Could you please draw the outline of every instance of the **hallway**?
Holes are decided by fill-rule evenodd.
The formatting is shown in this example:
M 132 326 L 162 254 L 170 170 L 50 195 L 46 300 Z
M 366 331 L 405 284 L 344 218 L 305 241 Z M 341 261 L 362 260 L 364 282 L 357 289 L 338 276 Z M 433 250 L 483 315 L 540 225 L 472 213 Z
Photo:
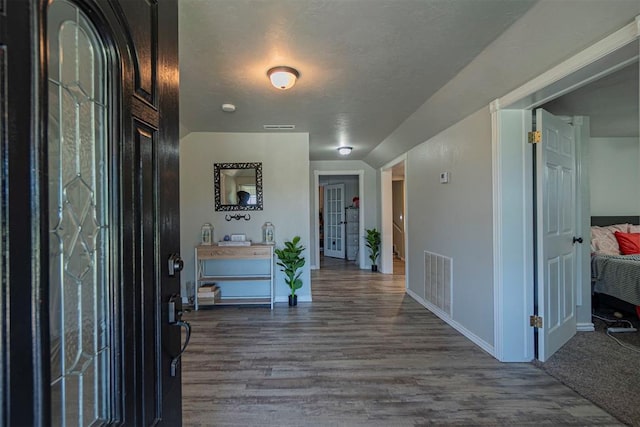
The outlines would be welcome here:
M 183 413 L 185 426 L 406 426 L 430 424 L 443 425 L 538 425 L 542 424 L 557 425 L 619 425 L 616 420 L 531 364 L 501 364 L 409 297 L 404 294 L 404 276 L 375 274 L 339 260 L 312 272 L 313 303 L 300 303 L 297 308 L 278 303 L 273 311 L 261 307 L 253 308 L 221 307 L 189 313 L 184 317 L 193 325 L 193 338 L 183 360 Z

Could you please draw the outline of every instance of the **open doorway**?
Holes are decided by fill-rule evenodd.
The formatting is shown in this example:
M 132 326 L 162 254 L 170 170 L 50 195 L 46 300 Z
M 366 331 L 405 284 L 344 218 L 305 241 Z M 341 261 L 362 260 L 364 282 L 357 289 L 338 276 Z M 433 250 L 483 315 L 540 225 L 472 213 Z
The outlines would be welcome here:
M 553 132 L 542 130 L 543 145 L 537 147 L 537 196 L 538 228 L 537 285 L 534 289 L 534 309 L 538 304 L 538 315 L 545 319 L 534 340 L 536 360 L 545 361 L 574 336 L 577 331 L 594 331 L 594 325 L 591 315 L 593 311 L 592 293 L 599 290 L 597 286 L 591 286 L 592 266 L 600 251 L 590 240 L 590 229 L 596 219 L 600 225 L 603 217 L 610 218 L 610 222 L 602 225 L 614 227 L 620 225 L 620 232 L 629 232 L 628 222 L 614 219 L 640 214 L 640 183 L 638 171 L 640 167 L 640 145 L 638 137 L 638 59 L 592 82 L 548 102 L 536 109 L 534 128 L 547 127 L 550 119 L 554 119 Z M 570 131 L 574 149 L 567 149 L 558 144 L 556 152 L 551 160 L 540 161 L 551 151 L 552 141 L 544 141 L 545 135 L 554 135 L 563 126 Z M 558 157 L 570 158 L 570 164 L 562 166 L 562 160 Z M 618 249 L 611 247 L 611 255 L 621 255 Z M 556 182 L 550 188 L 547 184 L 550 178 Z M 630 297 L 634 304 L 640 305 L 640 300 Z M 549 203 L 555 194 L 558 200 L 554 203 Z M 561 254 L 553 254 L 563 246 Z M 606 290 L 616 294 L 616 288 Z
M 314 262 L 312 268 L 319 269 L 326 264 L 334 267 L 337 263 L 341 264 L 348 263 L 356 265 L 360 268 L 364 268 L 363 240 L 364 230 L 364 218 L 362 209 L 360 209 L 363 192 L 363 171 L 314 171 L 314 193 L 316 211 L 314 217 L 315 242 L 314 246 L 315 250 Z M 324 263 L 325 258 L 329 263 Z
M 398 166 L 400 170 L 397 174 L 394 170 L 392 174 L 392 213 L 393 235 L 392 242 L 393 266 L 394 274 L 405 274 L 405 241 L 406 239 L 404 221 L 405 213 L 405 187 L 404 182 L 405 178 L 404 171 L 404 164 Z
M 582 235 L 577 238 L 589 246 L 590 258 L 585 247 L 582 267 L 577 270 L 578 277 L 591 278 L 609 255 L 622 255 L 613 235 L 613 231 L 630 232 L 638 228 L 640 208 L 639 68 L 637 60 L 620 69 L 578 89 L 544 104 L 542 108 L 576 126 L 582 125 L 582 130 L 577 132 L 576 136 L 582 136 L 578 146 L 579 158 L 577 164 L 584 178 L 579 192 L 583 200 L 574 206 L 582 223 Z M 591 311 L 600 318 L 618 310 L 617 316 L 622 317 L 625 313 L 631 322 L 638 322 L 635 306 L 640 306 L 640 300 L 626 292 L 626 285 L 622 285 L 623 277 L 608 281 L 603 279 L 593 282 L 592 294 L 582 295 L 583 302 L 591 304 Z M 594 231 L 599 237 L 589 242 L 591 226 L 598 226 Z M 593 330 L 593 324 L 589 324 L 587 330 Z
M 540 275 L 534 256 L 534 244 L 541 242 L 533 233 L 534 193 L 532 179 L 533 173 L 531 145 L 527 143 L 527 132 L 532 130 L 532 111 L 559 98 L 637 62 L 637 32 L 630 31 L 633 23 L 607 38 L 492 103 L 494 177 L 493 182 L 494 206 L 494 254 L 495 356 L 501 361 L 526 361 L 534 358 L 534 333 L 550 327 L 548 316 L 554 316 L 557 301 L 551 297 L 553 293 L 533 296 L 535 274 L 541 282 L 550 279 Z M 576 260 L 581 276 L 575 289 L 576 330 L 592 330 L 591 312 L 590 247 L 586 244 L 577 249 L 583 260 Z M 575 238 L 585 234 L 588 241 L 590 212 L 589 197 L 583 193 L 583 197 L 577 197 L 575 207 L 578 219 Z M 588 172 L 587 145 L 587 149 L 578 153 L 578 174 Z M 546 317 L 529 325 L 535 303 Z M 584 175 L 578 190 L 584 193 L 588 188 L 588 178 Z M 578 110 L 566 114 L 579 115 Z M 509 286 L 516 282 L 521 286 Z
M 407 243 L 407 238 L 405 234 L 406 226 L 406 196 L 405 192 L 406 184 L 406 157 L 402 156 L 386 165 L 381 170 L 381 235 L 382 239 L 381 250 L 380 271 L 389 274 L 404 274 L 406 278 L 407 268 L 405 258 Z

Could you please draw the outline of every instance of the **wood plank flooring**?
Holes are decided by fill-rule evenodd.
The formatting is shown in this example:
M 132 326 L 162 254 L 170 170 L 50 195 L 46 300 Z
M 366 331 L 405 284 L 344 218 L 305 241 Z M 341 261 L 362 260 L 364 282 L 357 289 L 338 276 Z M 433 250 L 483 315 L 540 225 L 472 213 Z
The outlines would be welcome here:
M 192 323 L 193 333 L 191 343 L 183 358 L 183 417 L 185 426 L 398 426 L 433 425 L 621 425 L 617 420 L 531 364 L 501 364 L 406 295 L 404 291 L 404 276 L 379 274 L 357 269 L 353 264 L 339 260 L 325 264 L 326 268 L 312 272 L 313 303 L 300 303 L 296 308 L 278 303 L 273 311 L 262 307 L 220 307 L 188 313 L 184 318 Z

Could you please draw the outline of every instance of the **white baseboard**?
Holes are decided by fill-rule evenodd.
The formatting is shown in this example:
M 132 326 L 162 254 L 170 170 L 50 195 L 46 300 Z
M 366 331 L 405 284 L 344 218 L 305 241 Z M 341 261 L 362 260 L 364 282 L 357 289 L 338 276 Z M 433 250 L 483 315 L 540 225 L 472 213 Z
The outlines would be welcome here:
M 577 331 L 582 332 L 591 332 L 595 331 L 595 328 L 593 323 L 589 322 L 585 323 L 577 323 L 576 327 Z
M 438 317 L 455 329 L 483 350 L 495 358 L 495 352 L 494 347 L 454 320 L 446 313 L 434 305 L 420 297 L 410 289 L 407 288 L 407 294 Z

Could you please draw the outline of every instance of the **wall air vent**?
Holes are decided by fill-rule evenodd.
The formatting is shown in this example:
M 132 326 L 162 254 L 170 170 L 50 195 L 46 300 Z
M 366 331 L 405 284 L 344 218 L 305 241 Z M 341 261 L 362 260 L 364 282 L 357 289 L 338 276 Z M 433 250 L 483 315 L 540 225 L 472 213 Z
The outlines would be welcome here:
M 424 251 L 424 266 L 425 270 L 424 281 L 424 299 L 437 307 L 450 316 L 452 316 L 452 258 L 443 256 L 436 253 Z
M 295 129 L 295 125 L 263 125 L 263 128 L 266 130 L 291 130 Z

